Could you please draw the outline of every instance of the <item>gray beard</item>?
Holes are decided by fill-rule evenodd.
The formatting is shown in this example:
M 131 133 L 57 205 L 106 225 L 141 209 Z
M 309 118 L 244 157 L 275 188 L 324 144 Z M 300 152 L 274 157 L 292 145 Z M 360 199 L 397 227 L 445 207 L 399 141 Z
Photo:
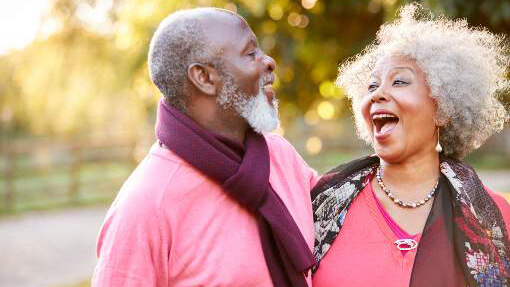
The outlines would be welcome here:
M 224 73 L 224 85 L 218 96 L 217 101 L 224 109 L 233 108 L 241 117 L 245 119 L 251 128 L 257 133 L 262 134 L 271 132 L 278 128 L 279 124 L 278 109 L 278 101 L 274 97 L 271 105 L 268 101 L 263 89 L 265 78 L 260 78 L 258 93 L 255 95 L 247 95 L 246 93 L 240 92 L 238 87 L 235 83 L 232 75 L 228 73 Z

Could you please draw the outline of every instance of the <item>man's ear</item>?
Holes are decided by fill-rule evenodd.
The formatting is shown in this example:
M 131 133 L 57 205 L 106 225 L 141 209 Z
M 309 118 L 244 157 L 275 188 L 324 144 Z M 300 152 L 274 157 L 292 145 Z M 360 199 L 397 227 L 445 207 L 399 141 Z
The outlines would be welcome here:
M 210 66 L 198 63 L 194 63 L 189 66 L 187 72 L 189 81 L 195 86 L 196 90 L 197 89 L 203 93 L 208 95 L 215 96 L 217 92 L 220 82 L 220 78 L 216 69 Z

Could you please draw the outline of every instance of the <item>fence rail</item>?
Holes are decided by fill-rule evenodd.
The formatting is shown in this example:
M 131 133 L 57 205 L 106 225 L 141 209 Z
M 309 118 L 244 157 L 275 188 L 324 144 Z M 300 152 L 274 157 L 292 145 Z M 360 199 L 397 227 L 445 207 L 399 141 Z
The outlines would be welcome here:
M 137 142 L 132 140 L 119 140 L 121 141 L 95 142 L 91 141 L 87 142 L 26 142 L 20 141 L 2 144 L 2 150 L 0 154 L 0 212 L 16 211 L 21 209 L 45 207 L 49 205 L 67 203 L 80 203 L 99 198 L 111 198 L 115 193 L 136 164 Z

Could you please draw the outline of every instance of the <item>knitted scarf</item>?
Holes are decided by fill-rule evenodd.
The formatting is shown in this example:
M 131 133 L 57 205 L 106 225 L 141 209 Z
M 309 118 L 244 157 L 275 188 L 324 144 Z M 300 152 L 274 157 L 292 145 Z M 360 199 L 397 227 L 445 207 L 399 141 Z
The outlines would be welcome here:
M 158 109 L 158 117 L 156 125 L 156 136 L 164 145 L 204 174 L 224 187 L 224 191 L 233 199 L 238 202 L 253 214 L 257 221 L 263 252 L 274 286 L 287 286 L 306 287 L 307 283 L 304 275 L 315 263 L 314 257 L 294 220 L 283 202 L 278 195 L 272 188 L 269 182 L 270 162 L 269 151 L 264 137 L 249 129 L 243 147 L 232 147 L 232 141 L 212 134 L 197 124 L 183 113 L 161 100 Z

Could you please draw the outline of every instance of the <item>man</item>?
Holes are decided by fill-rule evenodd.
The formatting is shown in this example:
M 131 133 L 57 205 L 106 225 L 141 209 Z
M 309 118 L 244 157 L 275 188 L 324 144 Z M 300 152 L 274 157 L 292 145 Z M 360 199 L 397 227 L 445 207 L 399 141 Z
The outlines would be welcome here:
M 151 78 L 164 96 L 159 106 L 156 133 L 158 141 L 126 182 L 108 212 L 98 239 L 98 261 L 92 286 L 307 286 L 310 282 L 308 271 L 315 261 L 311 253 L 313 242 L 313 226 L 309 191 L 316 181 L 316 174 L 303 161 L 288 142 L 276 135 L 267 133 L 278 127 L 277 101 L 272 87 L 275 65 L 274 60 L 262 52 L 251 29 L 242 17 L 229 11 L 212 8 L 200 8 L 173 13 L 160 24 L 152 39 L 149 54 L 149 66 Z

